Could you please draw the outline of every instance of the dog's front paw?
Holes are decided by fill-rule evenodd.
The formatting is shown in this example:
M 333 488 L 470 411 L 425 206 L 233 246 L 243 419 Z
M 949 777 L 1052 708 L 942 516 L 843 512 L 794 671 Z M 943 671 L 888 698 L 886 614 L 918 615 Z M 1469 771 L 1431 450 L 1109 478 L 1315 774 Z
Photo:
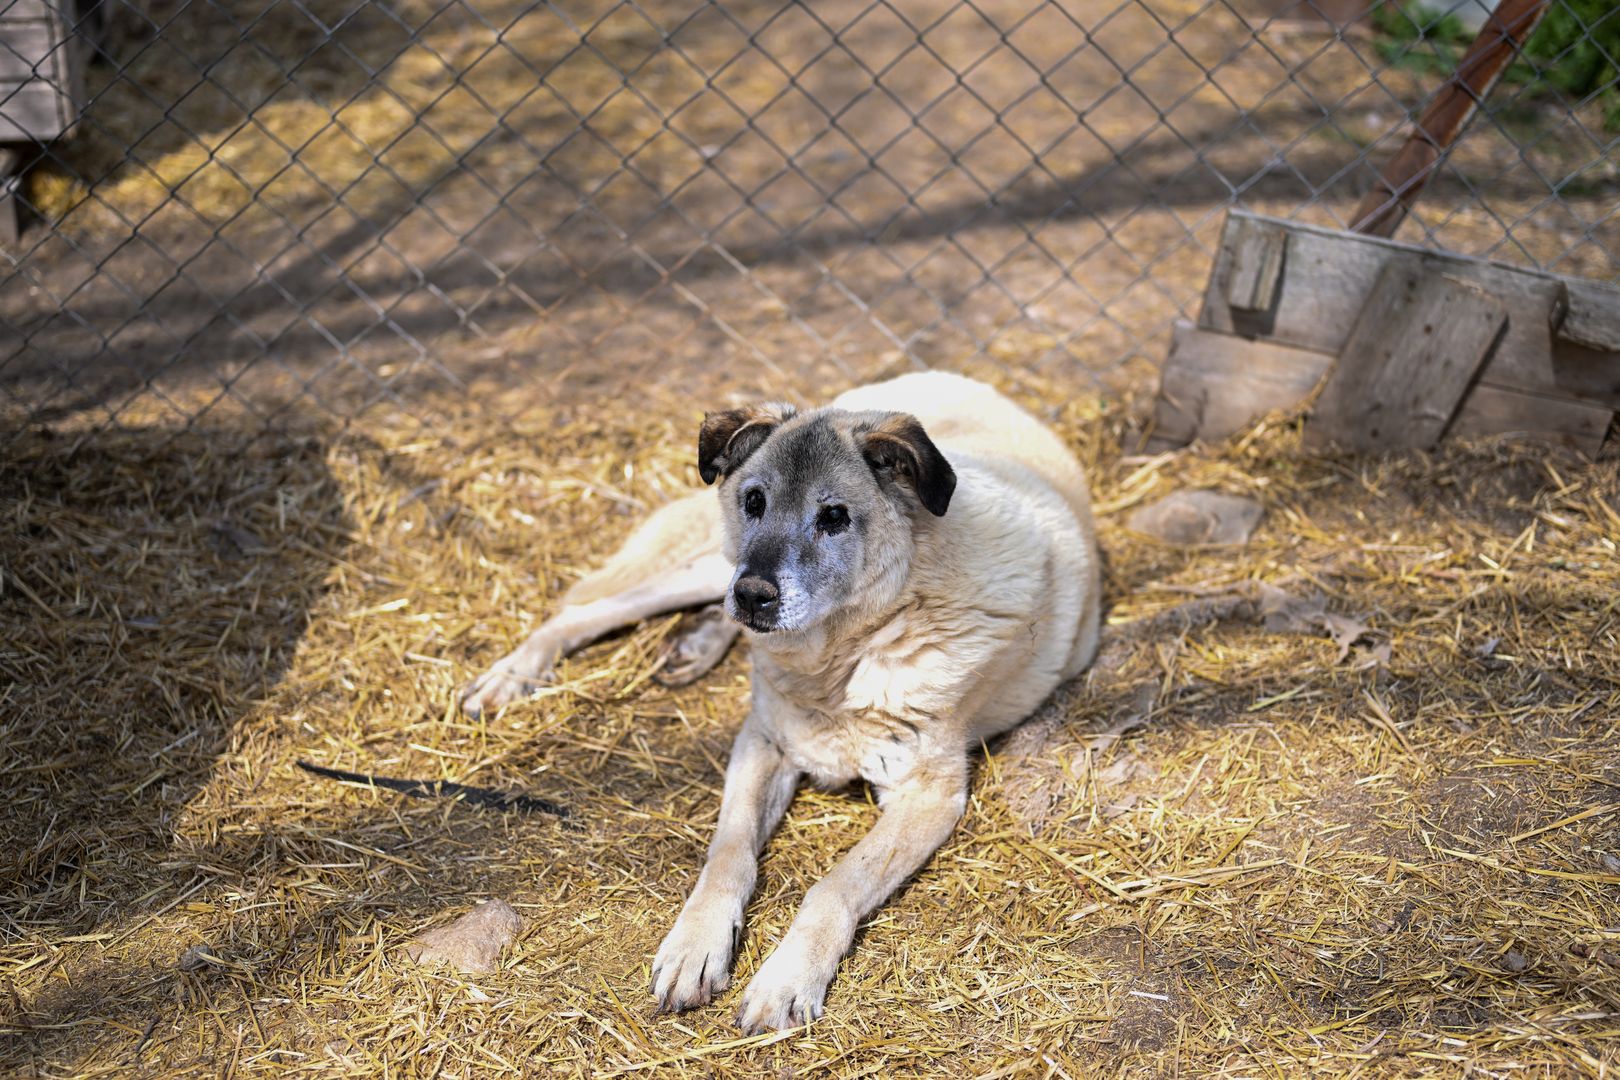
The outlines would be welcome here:
M 484 714 L 491 714 L 511 703 L 532 695 L 549 681 L 551 673 L 548 667 L 530 674 L 516 669 L 501 660 L 467 686 L 461 697 L 461 708 L 466 715 L 475 719 Z
M 802 1026 L 822 1016 L 825 993 L 832 976 L 831 965 L 816 965 L 789 940 L 780 945 L 759 969 L 744 990 L 737 1018 L 738 1025 L 746 1035 L 757 1034 L 770 1029 L 783 1030 Z
M 720 905 L 706 905 L 689 902 L 658 950 L 653 963 L 653 989 L 660 1011 L 680 1012 L 706 1004 L 729 986 L 731 963 L 741 931 L 740 916 L 734 917 Z

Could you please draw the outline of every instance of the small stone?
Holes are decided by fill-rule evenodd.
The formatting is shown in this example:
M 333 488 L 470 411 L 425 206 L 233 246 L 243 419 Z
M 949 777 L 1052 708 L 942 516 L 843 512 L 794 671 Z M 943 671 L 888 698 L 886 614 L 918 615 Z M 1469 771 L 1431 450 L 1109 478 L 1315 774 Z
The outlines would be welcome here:
M 189 947 L 180 955 L 177 964 L 180 971 L 195 973 L 223 963 L 219 958 L 210 952 L 206 946 L 198 944 Z
M 1262 516 L 1263 508 L 1254 500 L 1213 491 L 1203 490 L 1174 493 L 1132 513 L 1126 523 L 1128 528 L 1176 544 L 1201 544 L 1232 545 L 1246 543 Z
M 215 523 L 211 531 L 211 539 L 215 550 L 223 559 L 240 559 L 265 552 L 266 547 L 261 539 L 251 531 L 233 522 L 227 520 Z
M 448 925 L 422 934 L 404 948 L 409 959 L 421 965 L 442 965 L 464 973 L 486 973 L 498 970 L 501 951 L 513 941 L 524 925 L 521 917 L 504 900 L 494 899 L 481 904 Z

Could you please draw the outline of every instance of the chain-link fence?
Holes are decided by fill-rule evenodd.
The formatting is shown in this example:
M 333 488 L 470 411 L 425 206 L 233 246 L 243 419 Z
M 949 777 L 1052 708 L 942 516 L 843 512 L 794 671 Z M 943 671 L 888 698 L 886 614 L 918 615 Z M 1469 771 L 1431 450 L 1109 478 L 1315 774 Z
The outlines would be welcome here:
M 1442 20 L 1408 7 L 1343 0 L 726 0 L 113 0 L 70 11 L 71 0 L 0 0 L 0 117 L 9 119 L 19 236 L 0 255 L 0 416 L 8 427 L 231 417 L 262 430 L 306 416 L 350 418 L 380 405 L 425 418 L 536 401 L 631 400 L 638 391 L 777 390 L 813 397 L 880 369 L 996 363 L 1090 385 L 1150 386 L 1174 320 L 1195 314 L 1223 212 L 1235 206 L 1342 227 L 1468 39 L 1471 0 Z M 1620 270 L 1615 43 L 1620 23 L 1608 1 L 1556 0 L 1538 42 L 1495 90 L 1397 238 L 1572 274 L 1611 278 Z M 75 131 L 42 145 L 17 139 L 24 100 L 49 88 Z

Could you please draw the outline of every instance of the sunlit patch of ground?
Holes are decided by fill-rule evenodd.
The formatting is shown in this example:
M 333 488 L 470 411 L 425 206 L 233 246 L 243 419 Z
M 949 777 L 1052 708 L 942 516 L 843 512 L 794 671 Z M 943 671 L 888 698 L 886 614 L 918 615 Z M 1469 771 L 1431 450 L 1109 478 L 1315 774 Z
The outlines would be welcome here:
M 0 487 L 3 901 L 0 905 L 0 1073 L 23 1075 L 603 1075 L 662 1062 L 675 1075 L 1249 1075 L 1361 1069 L 1365 1075 L 1597 1074 L 1614 1070 L 1620 1001 L 1620 821 L 1617 464 L 1500 444 L 1374 461 L 1302 457 L 1290 426 L 1265 427 L 1208 452 L 1131 458 L 1128 408 L 1044 383 L 1001 378 L 1074 444 L 1094 476 L 1116 623 L 1254 578 L 1286 582 L 1387 635 L 1389 664 L 1360 670 L 1329 640 L 1232 620 L 1138 641 L 1066 701 L 1032 761 L 995 746 L 978 767 L 969 815 L 931 864 L 867 924 L 831 988 L 826 1017 L 804 1032 L 741 1042 L 729 1022 L 736 994 L 682 1018 L 652 1015 L 648 961 L 695 878 L 718 802 L 721 767 L 746 701 L 746 648 L 697 685 L 671 693 L 648 680 L 670 620 L 610 639 L 564 664 L 555 690 L 498 716 L 470 723 L 451 708 L 457 686 L 525 634 L 571 579 L 604 555 L 645 509 L 696 483 L 690 444 L 704 401 L 673 398 L 643 413 L 536 407 L 506 430 L 486 430 L 474 409 L 441 430 L 375 409 L 349 426 L 244 444 L 225 427 L 188 435 L 158 420 L 118 434 L 25 436 Z M 876 818 L 860 790 L 801 794 L 767 853 L 736 975 L 740 986 L 784 930 L 805 890 Z M 1191 485 L 1251 495 L 1267 508 L 1257 536 L 1243 549 L 1168 548 L 1123 530 L 1132 506 Z M 470 979 L 415 969 L 398 948 L 415 932 L 496 895 L 528 920 L 501 973 Z M 388 775 L 453 780 L 564 801 L 580 826 L 333 784 L 298 771 L 297 759 Z

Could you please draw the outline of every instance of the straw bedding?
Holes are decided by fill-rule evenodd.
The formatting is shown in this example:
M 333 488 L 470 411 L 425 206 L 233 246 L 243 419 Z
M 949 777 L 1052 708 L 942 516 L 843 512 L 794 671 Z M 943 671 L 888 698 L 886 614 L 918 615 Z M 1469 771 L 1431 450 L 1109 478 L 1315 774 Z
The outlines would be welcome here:
M 1608 1075 L 1620 1052 L 1620 768 L 1617 764 L 1620 491 L 1616 465 L 1504 442 L 1380 460 L 1304 457 L 1290 422 L 1271 422 L 1204 453 L 1132 457 L 1131 408 L 1000 375 L 1077 446 L 1095 478 L 1115 630 L 1104 663 L 979 763 L 968 818 L 930 865 L 867 924 L 830 990 L 827 1016 L 807 1030 L 743 1040 L 729 1024 L 734 997 L 680 1018 L 652 1015 L 647 962 L 694 880 L 717 806 L 721 767 L 746 696 L 746 649 L 694 686 L 670 692 L 650 678 L 675 617 L 611 638 L 567 662 L 541 699 L 473 723 L 452 708 L 456 686 L 514 642 L 647 508 L 692 485 L 690 399 L 637 416 L 537 411 L 497 434 L 472 423 L 427 432 L 375 412 L 337 431 L 242 442 L 227 431 L 28 434 L 0 482 L 0 791 L 0 1075 L 424 1075 L 1172 1075 Z M 876 817 L 867 792 L 802 793 L 765 857 L 735 986 L 757 967 L 808 887 Z M 1174 489 L 1206 487 L 1258 498 L 1267 515 L 1245 548 L 1172 548 L 1125 531 L 1128 510 Z M 526 924 L 495 975 L 464 977 L 414 966 L 402 953 L 412 936 L 497 896 Z M 295 762 L 521 793 L 566 803 L 573 823 L 319 780 Z M 1367 627 L 1346 656 L 1326 634 L 1265 627 L 1242 597 L 1263 580 Z

